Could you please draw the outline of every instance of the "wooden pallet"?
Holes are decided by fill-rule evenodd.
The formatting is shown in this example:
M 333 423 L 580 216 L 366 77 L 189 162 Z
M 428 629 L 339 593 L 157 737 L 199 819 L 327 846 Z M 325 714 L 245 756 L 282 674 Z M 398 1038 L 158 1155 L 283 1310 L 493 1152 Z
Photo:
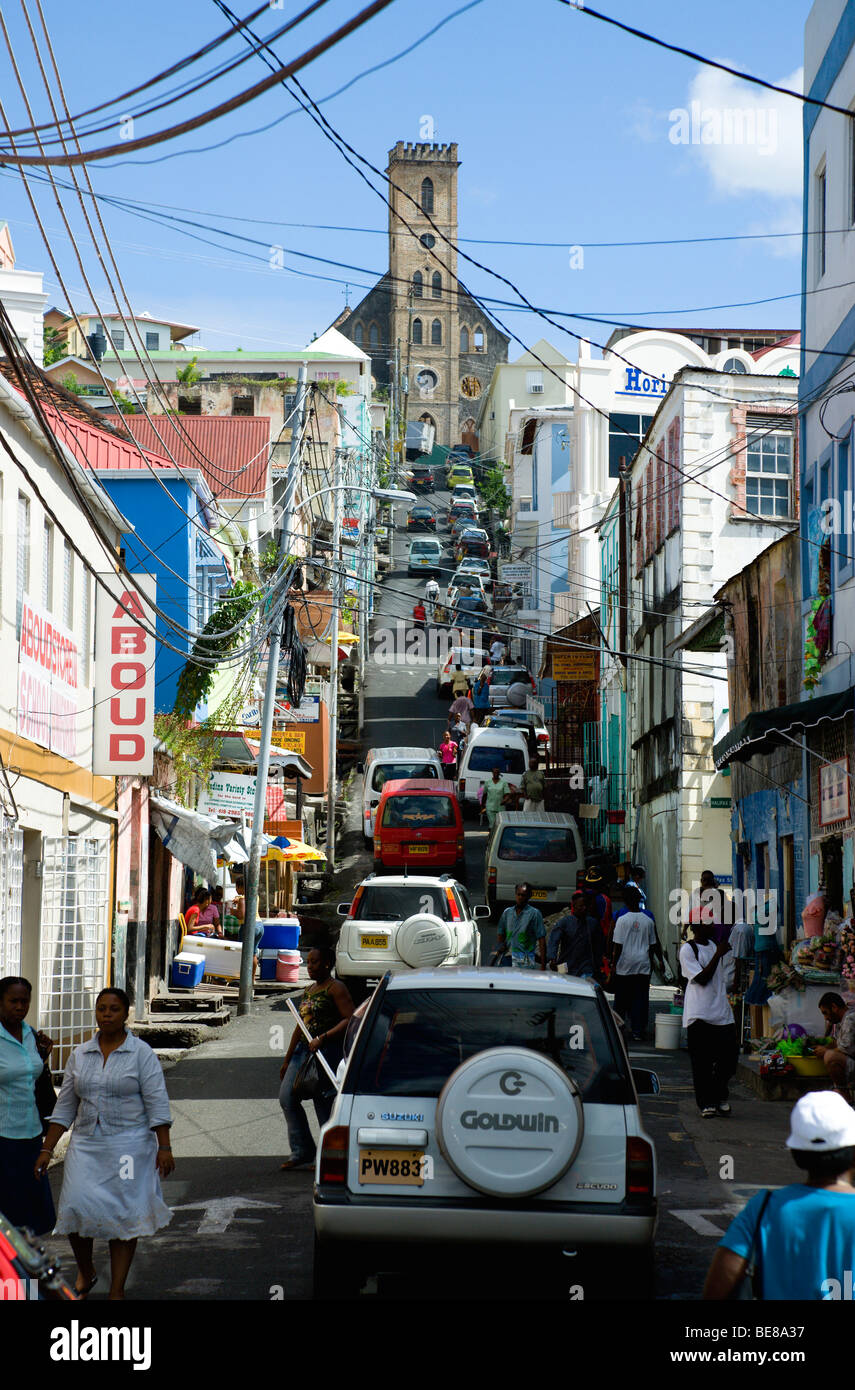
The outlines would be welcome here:
M 223 996 L 221 992 L 207 992 L 203 994 L 197 994 L 190 990 L 172 990 L 168 994 L 154 996 L 149 1003 L 149 1014 L 171 1013 L 175 1010 L 188 1014 L 219 1011 L 223 1006 Z

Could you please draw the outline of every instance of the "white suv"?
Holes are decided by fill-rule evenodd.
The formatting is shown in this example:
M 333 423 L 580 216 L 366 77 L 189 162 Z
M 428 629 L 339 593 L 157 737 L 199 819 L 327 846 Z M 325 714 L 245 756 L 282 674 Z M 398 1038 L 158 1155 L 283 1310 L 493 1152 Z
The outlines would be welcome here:
M 652 1072 L 632 1070 L 604 992 L 590 982 L 546 972 L 460 969 L 386 976 L 349 1030 L 343 1074 L 329 1123 L 322 1129 L 315 1174 L 315 1296 L 327 1298 L 356 1296 L 369 1274 L 425 1268 L 433 1252 L 448 1273 L 478 1253 L 490 1267 L 513 1261 L 543 1288 L 551 1258 L 568 1284 L 574 1283 L 594 1254 L 610 1259 L 609 1297 L 615 1297 L 614 1274 L 652 1296 L 652 1244 L 656 1221 L 654 1148 L 643 1127 L 637 1094 L 658 1092 L 658 1080 Z
M 369 981 L 378 981 L 388 970 L 409 972 L 422 967 L 480 965 L 480 933 L 476 922 L 491 915 L 487 905 L 471 905 L 467 889 L 450 875 L 369 875 L 358 885 L 352 903 L 339 903 L 338 914 L 344 918 L 336 950 L 336 974 L 357 1001 L 364 995 Z

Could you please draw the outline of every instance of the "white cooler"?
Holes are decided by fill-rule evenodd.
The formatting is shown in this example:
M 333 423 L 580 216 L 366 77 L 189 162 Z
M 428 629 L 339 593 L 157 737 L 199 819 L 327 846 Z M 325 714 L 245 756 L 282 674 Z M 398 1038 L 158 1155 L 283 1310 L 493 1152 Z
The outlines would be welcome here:
M 214 976 L 226 979 L 239 979 L 241 962 L 242 943 L 225 939 L 186 935 L 183 940 L 182 951 L 190 950 L 205 957 L 204 976 Z

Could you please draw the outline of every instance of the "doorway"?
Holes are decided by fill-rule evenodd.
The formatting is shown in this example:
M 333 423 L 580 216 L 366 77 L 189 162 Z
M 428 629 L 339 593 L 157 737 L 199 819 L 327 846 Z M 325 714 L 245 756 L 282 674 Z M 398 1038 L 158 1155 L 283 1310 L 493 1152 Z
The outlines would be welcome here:
M 820 848 L 821 870 L 821 881 L 825 884 L 827 904 L 832 910 L 843 913 L 843 866 L 842 839 L 838 837 L 829 837 L 821 842 Z
M 782 927 L 785 947 L 789 948 L 796 939 L 796 924 L 794 879 L 795 875 L 794 862 L 794 839 L 792 835 L 779 837 L 779 881 L 781 889 L 780 920 Z

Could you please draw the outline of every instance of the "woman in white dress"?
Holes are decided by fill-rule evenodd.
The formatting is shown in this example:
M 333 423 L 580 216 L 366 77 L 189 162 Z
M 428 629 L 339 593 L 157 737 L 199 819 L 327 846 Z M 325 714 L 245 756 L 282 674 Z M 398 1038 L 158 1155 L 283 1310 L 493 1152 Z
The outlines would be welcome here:
M 171 1113 L 161 1065 L 150 1047 L 126 1029 L 130 1001 L 123 990 L 108 988 L 97 995 L 95 1011 L 97 1032 L 90 1041 L 76 1046 L 68 1060 L 61 1089 L 36 1167 L 37 1175 L 45 1171 L 60 1134 L 74 1124 L 66 1156 L 55 1233 L 68 1235 L 79 1270 L 76 1290 L 85 1297 L 98 1279 L 93 1262 L 93 1243 L 96 1237 L 109 1240 L 111 1264 L 110 1299 L 122 1299 L 138 1236 L 151 1234 L 170 1222 L 172 1214 L 162 1199 L 160 1181 L 174 1170 L 170 1138 Z

